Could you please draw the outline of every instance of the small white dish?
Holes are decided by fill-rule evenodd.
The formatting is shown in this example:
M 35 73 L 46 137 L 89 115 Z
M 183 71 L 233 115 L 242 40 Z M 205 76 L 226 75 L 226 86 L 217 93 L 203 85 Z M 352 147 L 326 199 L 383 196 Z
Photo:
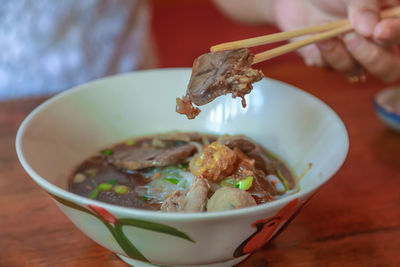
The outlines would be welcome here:
M 394 87 L 392 88 L 388 88 L 381 91 L 375 96 L 374 102 L 374 106 L 377 114 L 380 119 L 388 126 L 392 129 L 396 131 L 400 132 L 400 87 Z

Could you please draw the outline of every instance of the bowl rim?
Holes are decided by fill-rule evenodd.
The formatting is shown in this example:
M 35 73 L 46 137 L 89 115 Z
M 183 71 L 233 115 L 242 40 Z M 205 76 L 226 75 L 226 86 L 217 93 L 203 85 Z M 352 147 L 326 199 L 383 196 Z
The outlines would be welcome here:
M 337 168 L 329 178 L 322 179 L 306 189 L 301 189 L 297 192 L 279 199 L 260 205 L 245 208 L 226 211 L 212 212 L 169 213 L 165 212 L 146 210 L 120 206 L 90 199 L 83 197 L 68 191 L 48 181 L 42 177 L 30 166 L 25 158 L 22 146 L 22 139 L 33 118 L 39 115 L 42 110 L 56 101 L 70 94 L 83 90 L 88 90 L 97 84 L 114 79 L 118 79 L 124 76 L 129 76 L 141 73 L 160 72 L 175 72 L 179 71 L 186 72 L 192 69 L 189 68 L 157 68 L 159 69 L 140 70 L 106 77 L 98 79 L 79 85 L 55 95 L 46 100 L 30 112 L 21 124 L 17 132 L 15 144 L 18 159 L 28 175 L 39 185 L 45 190 L 50 193 L 61 198 L 68 200 L 82 206 L 86 206 L 91 205 L 103 207 L 112 213 L 123 214 L 131 217 L 136 216 L 144 219 L 170 221 L 180 221 L 184 222 L 193 221 L 205 221 L 223 218 L 228 219 L 254 213 L 258 213 L 265 212 L 270 209 L 277 209 L 287 203 L 297 198 L 299 199 L 305 195 L 309 195 L 331 179 L 339 170 L 342 166 L 347 156 L 349 149 L 349 138 L 347 130 L 343 122 L 336 112 L 322 100 L 303 90 L 295 86 L 273 79 L 265 77 L 263 78 L 285 86 L 289 86 L 294 89 L 324 105 L 333 115 L 343 130 L 345 135 L 345 147 L 343 157 L 340 161 Z
M 384 96 L 385 95 L 389 94 L 392 92 L 396 91 L 400 92 L 400 87 L 390 87 L 385 89 L 384 89 L 377 93 L 373 101 L 375 107 L 377 111 L 383 115 L 400 123 L 400 113 L 398 113 L 388 110 L 385 106 L 380 103 L 380 98 Z

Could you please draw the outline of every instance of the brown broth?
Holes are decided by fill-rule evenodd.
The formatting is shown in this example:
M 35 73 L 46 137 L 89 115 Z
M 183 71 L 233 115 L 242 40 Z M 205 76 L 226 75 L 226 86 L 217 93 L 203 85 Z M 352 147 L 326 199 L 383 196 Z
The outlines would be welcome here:
M 183 174 L 187 169 L 187 160 L 169 167 L 163 166 L 151 167 L 135 170 L 129 170 L 115 165 L 115 159 L 114 155 L 135 149 L 141 149 L 152 148 L 158 144 L 154 141 L 159 135 L 133 139 L 119 143 L 107 149 L 101 151 L 84 161 L 73 173 L 70 178 L 68 185 L 70 191 L 81 196 L 116 205 L 149 210 L 159 210 L 163 200 L 168 194 L 163 192 L 166 196 L 157 197 L 147 194 L 150 186 L 154 186 L 161 174 L 164 179 L 160 185 L 167 185 L 172 194 L 174 189 L 184 190 L 183 183 L 179 182 L 179 187 L 174 188 L 176 179 L 172 178 L 168 179 L 169 172 Z M 256 174 L 255 172 L 253 185 L 248 191 L 256 201 L 257 204 L 263 204 L 281 196 L 283 192 L 277 192 L 266 179 L 267 175 L 272 174 L 280 178 L 284 177 L 287 188 L 286 194 L 296 188 L 296 180 L 291 170 L 284 162 L 262 147 L 255 143 L 258 149 L 245 154 L 250 158 L 255 160 Z M 193 133 L 179 133 L 191 135 L 190 139 L 182 140 L 163 140 L 162 144 L 166 149 L 179 147 L 191 143 L 196 143 L 197 147 L 201 147 L 216 140 L 218 136 Z M 113 188 L 108 190 L 97 190 L 98 194 L 94 197 L 94 193 L 100 184 L 108 184 L 107 187 Z M 116 192 L 116 185 L 121 186 L 126 186 L 127 192 L 119 193 Z

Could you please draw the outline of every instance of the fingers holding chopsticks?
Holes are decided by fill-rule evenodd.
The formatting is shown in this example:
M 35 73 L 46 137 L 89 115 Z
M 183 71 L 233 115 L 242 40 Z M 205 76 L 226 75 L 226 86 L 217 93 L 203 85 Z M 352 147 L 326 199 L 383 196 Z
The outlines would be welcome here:
M 366 0 L 362 1 L 356 0 L 346 0 L 349 19 L 356 33 L 345 34 L 343 40 L 337 39 L 333 39 L 323 42 L 318 43 L 317 46 L 325 63 L 334 69 L 343 72 L 347 74 L 360 72 L 360 65 L 367 71 L 377 76 L 386 81 L 394 81 L 400 79 L 400 57 L 397 52 L 396 46 L 400 44 L 400 18 L 395 18 L 381 17 L 380 13 L 382 8 L 395 6 L 399 4 L 399 0 Z
M 253 64 L 261 62 L 296 50 L 304 59 L 306 65 L 328 66 L 349 76 L 359 76 L 365 70 L 374 74 L 385 80 L 390 81 L 400 78 L 400 57 L 395 49 L 400 43 L 400 0 L 344 0 L 340 1 L 322 0 L 305 0 L 300 2 L 296 0 L 281 0 L 275 2 L 275 11 L 280 11 L 275 14 L 275 22 L 284 32 L 216 45 L 210 49 L 214 52 L 229 49 L 246 48 L 284 40 L 291 40 L 290 43 L 259 53 L 255 54 Z M 296 12 L 287 12 L 291 10 L 296 10 Z M 355 33 L 348 34 L 351 30 Z M 346 15 L 349 19 L 343 19 Z
M 344 41 L 348 50 L 349 50 L 352 56 L 358 62 L 369 72 L 377 76 L 383 80 L 389 82 L 397 81 L 400 77 L 400 56 L 397 51 L 396 47 L 390 46 L 384 46 L 376 44 L 373 40 L 364 37 L 356 33 L 349 33 L 344 37 Z
M 332 39 L 317 43 L 317 47 L 319 48 L 321 55 L 326 64 L 333 68 L 333 69 L 347 74 L 353 73 L 357 66 L 356 62 L 347 49 L 344 43 L 340 39 L 334 38 L 336 39 Z
M 384 9 L 398 6 L 400 1 L 396 0 L 343 0 L 347 8 L 347 14 L 350 22 L 356 33 L 344 34 L 342 39 L 336 38 L 317 43 L 321 57 L 326 65 L 349 76 L 361 74 L 364 70 L 373 74 L 386 81 L 394 81 L 400 79 L 400 57 L 397 52 L 396 46 L 400 45 L 400 18 L 393 18 L 393 15 L 388 15 L 392 12 L 382 11 Z
M 380 7 L 380 0 L 344 0 L 347 5 L 347 11 L 349 19 L 354 28 L 356 32 L 366 37 L 371 37 L 373 33 L 375 26 L 378 24 L 380 16 L 379 17 Z
M 400 55 L 396 46 L 400 44 L 400 27 L 395 31 L 382 34 L 381 42 L 377 43 L 373 38 L 367 38 L 357 33 L 346 33 L 342 39 L 332 39 L 317 43 L 318 48 L 325 65 L 343 73 L 348 76 L 356 76 L 362 74 L 362 68 L 372 74 L 387 82 L 392 82 L 400 79 Z
M 377 24 L 374 30 L 373 35 L 373 39 L 374 39 L 383 44 L 388 45 L 396 45 L 400 44 L 400 19 L 398 18 L 389 18 L 381 21 Z

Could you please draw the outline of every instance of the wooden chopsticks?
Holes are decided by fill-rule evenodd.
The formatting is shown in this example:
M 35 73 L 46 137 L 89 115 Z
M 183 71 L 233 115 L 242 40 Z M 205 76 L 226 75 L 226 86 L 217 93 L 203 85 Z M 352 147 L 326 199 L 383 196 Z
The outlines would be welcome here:
M 352 26 L 349 23 L 344 25 L 322 33 L 291 43 L 263 52 L 259 53 L 254 56 L 253 64 L 254 64 L 276 57 L 284 54 L 298 49 L 307 45 L 332 38 L 352 30 Z
M 261 62 L 284 54 L 298 49 L 307 45 L 329 39 L 350 31 L 353 30 L 349 20 L 345 19 L 324 24 L 301 29 L 267 35 L 231 42 L 224 43 L 213 46 L 209 49 L 213 52 L 228 50 L 243 48 L 246 48 L 287 40 L 304 35 L 317 34 L 310 37 L 263 52 L 256 54 L 254 58 L 253 64 Z M 400 6 L 381 11 L 381 18 L 387 18 L 400 16 Z

